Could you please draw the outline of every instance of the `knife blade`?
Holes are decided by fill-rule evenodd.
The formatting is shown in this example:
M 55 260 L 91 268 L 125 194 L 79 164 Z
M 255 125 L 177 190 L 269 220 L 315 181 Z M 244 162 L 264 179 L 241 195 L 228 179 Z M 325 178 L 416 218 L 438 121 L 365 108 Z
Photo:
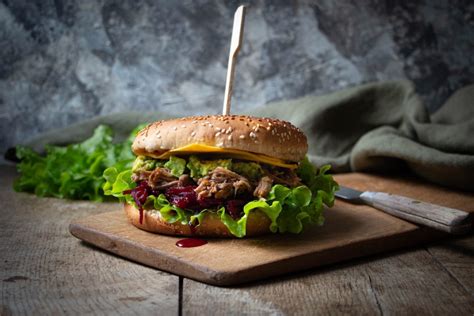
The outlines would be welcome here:
M 421 201 L 407 197 L 388 193 L 367 191 L 363 192 L 348 187 L 340 186 L 338 191 L 334 194 L 339 198 L 355 204 L 366 204 L 392 215 L 412 222 L 454 234 L 460 234 L 468 232 L 472 227 L 472 217 L 469 212 Z

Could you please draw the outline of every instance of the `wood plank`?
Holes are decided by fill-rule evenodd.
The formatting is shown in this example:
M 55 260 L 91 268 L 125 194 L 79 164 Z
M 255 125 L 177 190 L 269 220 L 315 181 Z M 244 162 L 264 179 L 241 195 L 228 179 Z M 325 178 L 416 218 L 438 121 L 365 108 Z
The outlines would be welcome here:
M 204 315 L 209 314 L 222 315 L 233 314 L 237 311 L 241 314 L 271 314 L 275 315 L 290 314 L 306 315 L 349 314 L 395 314 L 424 315 L 428 314 L 443 315 L 452 314 L 469 315 L 474 312 L 473 295 L 448 274 L 424 248 L 411 251 L 399 252 L 392 255 L 379 256 L 369 260 L 363 259 L 347 264 L 341 264 L 320 270 L 238 287 L 228 288 L 218 288 L 188 279 L 183 280 L 183 315 Z M 474 281 L 474 274 L 465 277 Z M 470 237 L 470 243 L 474 242 L 474 237 Z
M 13 168 L 0 166 L 0 199 L 2 203 L 0 215 L 0 252 L 3 256 L 0 260 L 0 315 L 31 314 L 45 315 L 70 313 L 77 314 L 157 314 L 178 314 L 178 277 L 135 264 L 86 245 L 69 234 L 68 226 L 72 219 L 117 209 L 117 204 L 111 203 L 104 204 L 80 201 L 69 201 L 50 198 L 38 198 L 30 194 L 14 193 L 11 187 L 12 179 L 16 174 Z
M 196 248 L 181 249 L 175 245 L 179 237 L 159 235 L 138 230 L 127 221 L 122 211 L 106 213 L 73 221 L 70 227 L 71 233 L 82 240 L 124 257 L 166 271 L 216 285 L 228 285 L 246 282 L 323 265 L 418 243 L 434 238 L 433 232 L 419 229 L 415 226 L 365 206 L 356 206 L 340 203 L 326 216 L 326 224 L 322 227 L 317 227 L 299 235 L 278 234 L 248 239 L 209 239 L 206 245 Z
M 428 251 L 439 264 L 442 267 L 455 279 L 460 283 L 467 292 L 474 296 L 474 237 L 472 233 L 470 236 L 461 237 L 430 245 L 427 249 Z

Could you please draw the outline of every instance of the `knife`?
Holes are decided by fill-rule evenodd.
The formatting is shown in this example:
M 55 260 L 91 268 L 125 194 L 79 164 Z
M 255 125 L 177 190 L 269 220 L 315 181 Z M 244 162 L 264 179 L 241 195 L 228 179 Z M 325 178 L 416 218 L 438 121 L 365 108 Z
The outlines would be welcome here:
M 429 203 L 406 197 L 389 193 L 368 191 L 362 192 L 341 185 L 339 189 L 335 194 L 337 197 L 352 203 L 365 204 L 372 206 L 394 216 L 422 225 L 453 234 L 460 234 L 468 232 L 472 227 L 471 213 L 460 210 Z

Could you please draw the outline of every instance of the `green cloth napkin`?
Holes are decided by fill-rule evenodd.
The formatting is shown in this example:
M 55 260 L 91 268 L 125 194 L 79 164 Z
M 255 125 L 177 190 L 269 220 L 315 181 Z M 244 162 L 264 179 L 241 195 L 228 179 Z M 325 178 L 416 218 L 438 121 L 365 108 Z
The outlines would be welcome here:
M 325 96 L 310 96 L 298 99 L 272 103 L 245 114 L 278 118 L 289 121 L 302 129 L 308 137 L 310 160 L 317 165 L 331 164 L 335 172 L 363 171 L 380 172 L 393 172 L 409 169 L 421 177 L 441 185 L 474 191 L 474 85 L 463 88 L 456 93 L 435 113 L 430 115 L 414 90 L 413 84 L 407 81 L 390 82 L 369 84 L 343 90 Z M 170 117 L 168 114 L 156 113 L 121 113 L 101 117 L 63 129 L 50 132 L 27 143 L 37 150 L 41 150 L 46 143 L 55 144 L 64 144 L 79 141 L 86 138 L 98 124 L 106 124 L 112 126 L 119 138 L 123 138 L 137 124 Z

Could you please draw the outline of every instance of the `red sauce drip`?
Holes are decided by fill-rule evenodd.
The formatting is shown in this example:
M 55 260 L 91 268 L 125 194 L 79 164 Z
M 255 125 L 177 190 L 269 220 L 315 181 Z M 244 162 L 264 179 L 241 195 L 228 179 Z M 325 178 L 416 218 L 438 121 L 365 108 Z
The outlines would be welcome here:
M 141 206 L 139 209 L 139 223 L 142 224 L 143 224 L 143 209 Z
M 192 224 L 187 225 L 189 226 L 191 234 L 193 235 L 196 234 L 196 226 Z
M 197 247 L 200 246 L 207 244 L 207 241 L 205 240 L 193 238 L 184 238 L 186 239 L 182 239 L 176 242 L 176 246 L 183 248 Z

